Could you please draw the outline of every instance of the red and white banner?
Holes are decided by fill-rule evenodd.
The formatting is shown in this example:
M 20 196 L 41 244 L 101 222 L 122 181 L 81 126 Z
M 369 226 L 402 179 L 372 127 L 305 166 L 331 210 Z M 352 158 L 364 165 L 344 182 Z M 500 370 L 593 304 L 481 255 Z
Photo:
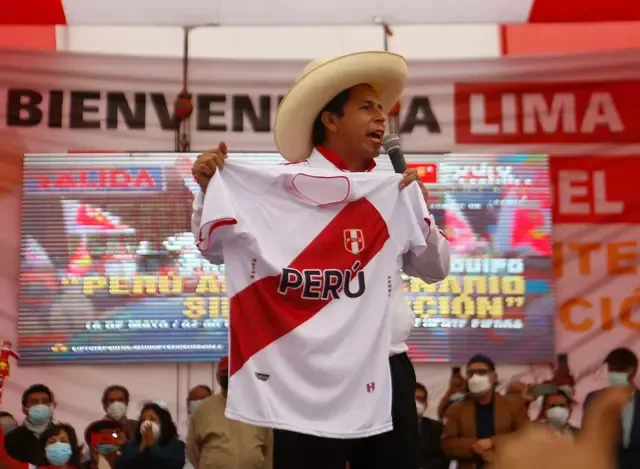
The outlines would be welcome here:
M 3 14 L 0 18 L 1 24 L 55 24 L 120 26 L 125 25 L 178 25 L 182 26 L 203 25 L 237 26 L 254 25 L 371 25 L 377 18 L 390 24 L 513 23 L 538 22 L 580 22 L 631 21 L 640 19 L 640 7 L 635 2 L 622 0 L 564 0 L 560 2 L 549 0 L 511 0 L 507 2 L 499 0 L 460 0 L 445 2 L 437 0 L 382 2 L 371 2 L 367 0 L 350 0 L 349 8 L 345 8 L 343 0 L 324 0 L 319 3 L 312 0 L 298 0 L 294 9 L 289 2 L 266 0 L 185 0 L 179 3 L 153 0 L 138 0 L 134 2 L 123 0 L 14 0 L 3 5 Z
M 411 62 L 409 83 L 402 104 L 399 128 L 406 152 L 513 152 L 571 154 L 589 152 L 640 152 L 640 119 L 637 112 L 640 102 L 640 52 L 634 51 L 565 57 L 510 58 L 494 60 L 427 62 Z M 2 52 L 0 66 L 0 126 L 25 142 L 28 151 L 124 150 L 149 151 L 157 150 L 172 151 L 174 146 L 173 102 L 181 87 L 181 61 L 172 59 L 63 54 Z M 205 61 L 193 60 L 189 72 L 194 111 L 191 121 L 192 149 L 205 149 L 224 139 L 233 150 L 274 150 L 272 126 L 279 101 L 306 64 L 294 61 Z

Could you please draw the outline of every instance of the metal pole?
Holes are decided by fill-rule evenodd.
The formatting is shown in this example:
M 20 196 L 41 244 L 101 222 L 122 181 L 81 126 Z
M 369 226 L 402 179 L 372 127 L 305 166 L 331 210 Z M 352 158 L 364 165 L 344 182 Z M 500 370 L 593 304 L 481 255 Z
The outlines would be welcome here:
M 192 111 L 191 95 L 188 91 L 188 78 L 189 56 L 189 37 L 192 27 L 185 27 L 183 31 L 183 52 L 182 89 L 176 102 L 180 106 L 189 106 L 191 110 L 184 114 L 178 114 L 176 111 L 175 118 L 177 124 L 175 134 L 175 151 L 180 152 L 186 152 L 190 151 L 190 132 L 191 128 L 190 123 L 190 119 Z
M 393 34 L 393 33 L 389 24 L 385 22 L 381 22 L 382 29 L 383 35 L 383 42 L 384 50 L 388 52 L 389 50 L 389 39 Z M 389 132 L 398 134 L 400 127 L 399 119 L 399 115 L 389 115 Z

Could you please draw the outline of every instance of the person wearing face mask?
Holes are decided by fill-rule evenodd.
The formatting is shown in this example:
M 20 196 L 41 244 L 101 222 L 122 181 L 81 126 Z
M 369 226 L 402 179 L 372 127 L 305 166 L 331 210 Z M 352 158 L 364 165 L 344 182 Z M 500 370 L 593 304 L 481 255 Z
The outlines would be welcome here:
M 220 393 L 203 399 L 191 415 L 187 439 L 187 456 L 194 469 L 272 469 L 273 460 L 273 434 L 271 429 L 258 427 L 241 422 L 227 419 L 225 412 L 229 375 L 228 357 L 223 357 L 218 366 L 217 379 L 221 389 Z
M 622 388 L 627 390 L 630 394 L 630 399 L 622 410 L 622 429 L 618 454 L 618 469 L 635 469 L 640 468 L 640 393 L 634 382 L 638 369 L 638 358 L 634 352 L 627 348 L 617 348 L 610 352 L 604 360 L 610 387 Z M 591 402 L 604 390 L 590 392 L 586 397 L 583 406 L 583 427 L 590 416 L 589 410 Z
M 177 429 L 168 410 L 164 406 L 151 402 L 143 406 L 137 425 L 135 439 L 124 444 L 120 449 L 120 454 L 115 457 L 115 469 L 183 469 L 185 462 L 185 445 L 178 437 Z
M 119 422 L 123 427 L 128 440 L 133 440 L 135 437 L 135 429 L 137 424 L 136 420 L 127 418 L 127 412 L 130 396 L 128 389 L 120 385 L 111 385 L 104 390 L 101 401 L 105 414 L 105 419 L 110 419 Z
M 511 400 L 499 394 L 495 390 L 497 379 L 494 362 L 488 357 L 479 354 L 472 357 L 466 365 L 466 372 L 468 391 L 468 397 L 451 405 L 445 413 L 442 441 L 442 448 L 449 459 L 456 460 L 458 469 L 484 469 L 491 468 L 495 459 L 495 451 L 500 445 L 504 435 L 508 435 L 522 428 L 528 421 L 526 408 L 522 400 Z
M 428 405 L 428 393 L 426 387 L 420 383 L 416 383 L 415 394 L 415 398 L 418 415 L 419 441 L 420 456 L 419 460 L 420 464 L 420 469 L 447 469 L 450 462 L 442 450 L 441 441 L 443 426 L 441 422 L 430 418 L 425 415 Z
M 206 385 L 197 385 L 190 390 L 187 397 L 187 411 L 190 419 L 193 413 L 200 403 L 206 398 L 212 395 L 213 393 L 210 387 Z M 194 469 L 188 458 L 185 463 L 184 469 Z M 185 444 L 187 443 L 185 440 Z
M 74 428 L 67 424 L 55 424 L 50 427 L 41 435 L 40 440 L 46 460 L 46 464 L 38 466 L 38 469 L 81 469 L 80 462 L 81 451 L 78 445 L 77 437 Z
M 83 464 L 83 469 L 113 469 L 115 465 L 115 459 L 119 453 L 120 448 L 127 440 L 122 424 L 116 421 L 104 419 L 91 424 L 85 431 L 85 447 L 89 449 L 90 459 Z
M 49 388 L 41 383 L 29 387 L 22 395 L 22 408 L 25 418 L 22 425 L 9 432 L 5 437 L 5 449 L 9 457 L 18 461 L 35 465 L 42 465 L 46 464 L 44 449 L 39 440 L 40 436 L 51 427 L 53 411 L 55 406 L 53 394 Z
M 571 414 L 571 409 L 572 401 L 565 391 L 559 390 L 557 392 L 544 395 L 539 415 L 536 422 L 545 424 L 562 434 L 569 436 L 577 436 L 579 429 L 570 425 L 569 421 Z

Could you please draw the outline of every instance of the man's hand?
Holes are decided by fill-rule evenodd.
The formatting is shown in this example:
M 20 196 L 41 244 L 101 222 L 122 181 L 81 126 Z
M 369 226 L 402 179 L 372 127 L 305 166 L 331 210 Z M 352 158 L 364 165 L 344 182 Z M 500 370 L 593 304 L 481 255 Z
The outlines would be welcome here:
M 417 168 L 408 168 L 403 174 L 403 179 L 400 184 L 400 189 L 404 189 L 406 187 L 414 181 L 418 183 L 424 197 L 426 203 L 427 200 L 428 191 L 420 179 Z
M 203 193 L 206 191 L 207 186 L 218 168 L 222 169 L 227 158 L 227 146 L 225 142 L 221 142 L 217 147 L 209 150 L 198 156 L 192 168 L 192 175 L 199 185 Z
M 568 468 L 593 469 L 615 469 L 617 450 L 620 440 L 621 416 L 622 409 L 632 396 L 629 390 L 617 388 L 604 391 L 597 396 L 588 411 L 589 415 L 581 432 L 575 440 L 559 434 L 542 425 L 531 425 L 523 432 L 515 435 L 501 444 L 496 453 L 495 469 L 541 469 L 564 469 Z
M 490 450 L 493 446 L 493 442 L 491 439 L 487 438 L 486 439 L 482 439 L 478 440 L 473 444 L 472 449 L 476 454 L 481 455 L 486 451 Z

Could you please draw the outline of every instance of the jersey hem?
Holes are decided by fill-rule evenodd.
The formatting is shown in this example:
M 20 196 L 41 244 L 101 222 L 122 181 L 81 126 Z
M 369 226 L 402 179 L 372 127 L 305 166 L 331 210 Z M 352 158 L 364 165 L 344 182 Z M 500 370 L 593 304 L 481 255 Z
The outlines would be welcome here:
M 245 417 L 227 409 L 224 413 L 228 418 L 256 426 L 294 432 L 318 437 L 338 439 L 353 439 L 369 437 L 388 432 L 393 430 L 393 423 L 390 421 L 382 426 L 369 430 L 351 433 L 347 434 L 305 429 L 292 425 L 279 422 L 257 420 Z

